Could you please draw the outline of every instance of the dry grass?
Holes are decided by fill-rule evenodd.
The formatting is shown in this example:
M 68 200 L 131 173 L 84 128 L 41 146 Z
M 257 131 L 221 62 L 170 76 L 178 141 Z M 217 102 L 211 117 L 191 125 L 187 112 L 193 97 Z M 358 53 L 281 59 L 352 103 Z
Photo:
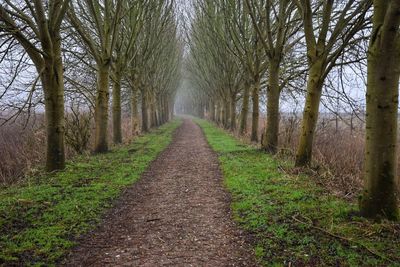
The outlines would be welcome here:
M 318 123 L 313 150 L 313 166 L 306 171 L 333 194 L 348 199 L 354 199 L 359 193 L 363 186 L 362 178 L 364 151 L 364 131 L 359 129 L 351 131 L 347 124 L 343 123 L 339 123 L 337 130 L 335 120 L 323 120 Z M 281 154 L 289 155 L 293 159 L 297 147 L 301 120 L 293 116 L 282 119 L 280 137 Z
M 25 119 L 20 117 L 16 123 L 9 123 L 0 127 L 0 186 L 5 186 L 14 183 L 22 182 L 27 175 L 34 173 L 43 168 L 45 162 L 46 146 L 46 135 L 44 123 L 44 119 L 42 115 L 37 115 L 35 120 L 30 122 L 24 127 Z M 130 121 L 129 117 L 124 117 L 122 121 L 122 130 L 124 143 L 129 143 L 132 139 Z M 67 142 L 66 147 L 66 158 L 71 159 L 77 152 Z M 93 123 L 91 123 L 91 135 L 89 140 L 88 149 L 90 150 L 94 143 L 94 130 Z M 109 139 L 109 143 L 112 144 L 112 131 L 110 122 Z M 82 152 L 88 152 L 88 150 Z
M 15 123 L 3 125 L 0 129 L 0 179 L 0 185 L 18 182 L 25 175 L 28 170 L 35 171 L 45 160 L 45 153 L 46 135 L 42 117 L 38 117 L 35 122 L 31 122 L 25 128 L 21 120 Z
M 363 186 L 363 177 L 364 145 L 365 136 L 364 123 L 360 120 L 354 117 L 347 116 L 337 121 L 334 115 L 328 115 L 324 114 L 318 123 L 313 148 L 313 162 L 311 168 L 294 169 L 288 170 L 289 172 L 304 173 L 315 179 L 316 182 L 324 187 L 329 193 L 347 200 L 354 200 L 358 197 Z M 301 127 L 301 114 L 286 114 L 281 116 L 279 138 L 279 151 L 276 156 L 282 159 L 294 161 Z M 250 143 L 251 119 L 249 116 L 248 121 L 248 129 L 244 136 L 239 136 L 235 133 L 238 138 L 247 143 Z M 259 123 L 259 138 L 265 130 L 266 121 L 264 116 L 260 116 Z M 399 160 L 399 169 L 400 167 L 400 158 Z
M 363 176 L 364 143 L 365 137 L 364 124 L 359 120 L 353 118 L 352 123 L 349 117 L 345 118 L 337 123 L 334 116 L 326 116 L 319 121 L 314 141 L 313 154 L 313 163 L 312 168 L 300 170 L 291 170 L 296 172 L 301 171 L 305 172 L 312 177 L 332 194 L 348 200 L 354 200 L 359 194 L 362 189 L 363 183 L 362 174 Z M 277 157 L 294 160 L 296 150 L 301 126 L 301 115 L 283 115 L 280 124 L 279 144 L 280 148 Z M 265 121 L 262 117 L 260 120 L 260 135 L 265 127 Z

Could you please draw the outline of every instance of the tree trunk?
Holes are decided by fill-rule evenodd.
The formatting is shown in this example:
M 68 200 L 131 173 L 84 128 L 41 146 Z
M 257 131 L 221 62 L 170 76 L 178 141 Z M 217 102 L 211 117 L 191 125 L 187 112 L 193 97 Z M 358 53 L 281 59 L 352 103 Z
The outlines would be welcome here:
M 218 118 L 219 114 L 219 104 L 217 100 L 215 104 L 214 103 L 215 107 L 214 120 L 215 123 L 218 123 L 219 117 Z
M 236 94 L 233 94 L 231 97 L 230 105 L 231 103 L 230 112 L 230 130 L 233 131 L 235 130 L 236 126 Z
M 168 98 L 166 97 L 164 97 L 163 113 L 163 123 L 167 123 L 169 120 L 169 112 L 170 114 L 169 107 Z
M 173 100 L 168 100 L 168 111 L 169 109 L 168 121 L 172 119 L 173 119 L 174 116 L 175 104 Z
M 118 144 L 122 143 L 122 136 L 121 115 L 121 86 L 122 74 L 118 69 L 115 74 L 115 80 L 113 85 L 112 96 L 113 121 L 113 140 L 114 144 Z
M 106 62 L 98 65 L 97 82 L 97 91 L 95 111 L 95 122 L 96 126 L 95 137 L 95 153 L 103 153 L 108 151 L 108 134 L 107 130 L 108 126 L 108 112 L 109 90 L 109 64 L 110 63 Z
M 247 84 L 244 91 L 243 100 L 241 114 L 241 118 L 239 130 L 239 134 L 242 135 L 246 132 L 247 128 L 247 123 L 249 107 L 250 89 L 250 88 Z
M 166 120 L 165 119 L 165 98 L 162 96 L 160 96 L 159 101 L 159 125 L 160 125 L 164 124 Z
M 141 94 L 142 101 L 141 105 L 142 117 L 142 132 L 145 133 L 149 131 L 148 109 L 147 98 L 146 94 L 143 89 L 142 91 Z
M 169 121 L 169 114 L 168 99 L 169 98 L 165 97 L 163 99 L 164 102 L 163 109 L 164 107 L 163 112 L 163 123 L 165 123 Z
M 163 124 L 162 111 L 163 110 L 162 103 L 162 98 L 160 98 L 158 103 L 157 104 L 156 112 L 157 118 L 157 126 L 159 126 Z
M 262 142 L 262 149 L 274 155 L 277 151 L 278 146 L 279 124 L 279 103 L 280 97 L 279 74 L 279 63 L 272 61 L 271 60 L 269 68 L 269 85 L 267 93 L 267 118 L 265 131 Z
M 53 43 L 53 52 L 54 58 L 48 58 L 45 62 L 45 68 L 41 75 L 41 79 L 43 86 L 45 97 L 45 111 L 46 123 L 47 143 L 46 166 L 46 171 L 51 171 L 63 169 L 65 168 L 65 158 L 64 135 L 65 128 L 64 115 L 64 95 L 63 72 L 63 66 L 62 62 L 60 37 L 57 35 Z
M 219 101 L 217 101 L 216 106 L 215 122 L 218 124 L 219 124 L 220 112 L 220 105 Z
M 131 93 L 131 126 L 132 136 L 135 136 L 139 134 L 139 120 L 140 122 L 139 116 L 137 104 L 137 91 L 136 91 L 133 89 Z
M 224 126 L 225 110 L 225 106 L 222 102 L 220 105 L 220 116 L 219 121 L 221 126 Z
M 323 83 L 322 73 L 323 69 L 323 59 L 315 61 L 315 63 L 311 65 L 309 72 L 309 76 L 307 84 L 307 94 L 305 106 L 303 114 L 303 118 L 300 139 L 297 151 L 296 157 L 296 161 L 295 165 L 298 167 L 306 166 L 310 164 L 312 159 L 312 152 L 313 140 L 318 118 L 319 112 L 319 108 L 322 91 Z
M 200 101 L 197 105 L 196 110 L 197 108 L 197 112 L 196 112 L 198 117 L 202 119 L 204 119 L 204 107 L 202 102 Z
M 148 99 L 149 103 L 148 107 L 149 105 L 148 113 L 149 111 L 149 128 L 152 129 L 150 128 L 154 127 L 154 116 L 153 114 L 154 110 L 152 102 L 151 104 L 151 99 Z
M 375 1 L 374 18 L 374 34 L 371 38 L 368 54 L 368 76 L 366 100 L 367 107 L 366 114 L 366 138 L 365 161 L 365 179 L 364 191 L 360 203 L 361 214 L 366 217 L 375 218 L 385 218 L 393 220 L 399 219 L 399 213 L 397 201 L 398 196 L 397 155 L 398 98 L 400 67 L 399 43 L 400 5 L 394 1 L 386 6 L 380 1 Z M 389 25 L 381 26 L 385 20 Z
M 256 78 L 255 81 L 254 87 L 252 93 L 252 102 L 253 106 L 252 117 L 252 126 L 251 137 L 251 141 L 256 142 L 258 142 L 258 137 L 259 117 L 259 98 L 260 82 L 259 78 Z
M 150 127 L 156 127 L 157 125 L 157 121 L 156 108 L 154 99 L 152 99 L 150 106 Z
M 230 102 L 229 100 L 225 100 L 224 103 L 224 110 L 225 110 L 223 123 L 224 127 L 224 128 L 229 129 L 229 125 L 230 111 Z
M 215 106 L 214 102 L 211 101 L 210 104 L 210 117 L 211 121 L 215 121 Z

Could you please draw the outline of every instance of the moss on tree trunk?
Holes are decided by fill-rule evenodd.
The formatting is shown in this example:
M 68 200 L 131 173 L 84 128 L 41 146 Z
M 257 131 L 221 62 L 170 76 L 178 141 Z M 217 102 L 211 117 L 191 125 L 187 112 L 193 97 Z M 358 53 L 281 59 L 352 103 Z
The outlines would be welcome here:
M 230 104 L 231 104 L 230 111 L 230 130 L 233 131 L 236 129 L 236 94 L 232 94 Z
M 115 80 L 113 86 L 112 95 L 113 127 L 113 140 L 114 144 L 118 144 L 122 143 L 122 135 L 121 114 L 121 84 L 122 76 L 120 71 L 115 72 Z
M 310 164 L 312 159 L 312 154 L 313 140 L 316 127 L 318 119 L 320 101 L 322 92 L 323 80 L 322 73 L 324 69 L 323 64 L 324 60 L 323 56 L 313 62 L 310 67 L 308 80 L 307 83 L 307 93 L 305 106 L 303 115 L 303 119 L 301 128 L 300 139 L 298 146 L 295 165 L 298 167 L 305 166 Z
M 398 187 L 397 162 L 398 164 L 397 148 L 398 106 L 398 98 L 400 67 L 400 39 L 399 35 L 400 13 L 400 4 L 396 1 L 374 1 L 374 30 L 371 39 L 368 54 L 368 75 L 366 101 L 367 105 L 366 118 L 365 176 L 365 186 L 360 202 L 361 215 L 372 218 L 385 218 L 395 220 L 399 220 L 399 213 L 397 199 Z
M 279 62 L 275 62 L 271 60 L 269 68 L 269 84 L 267 94 L 267 118 L 265 132 L 263 136 L 262 145 L 262 149 L 270 153 L 275 154 L 277 151 L 278 145 L 279 123 L 279 103 L 280 97 L 279 74 Z
M 141 103 L 142 121 L 142 132 L 145 133 L 149 131 L 149 127 L 148 110 L 148 101 L 146 93 L 143 89 L 141 92 Z
M 224 126 L 225 121 L 224 121 L 226 109 L 225 111 L 225 108 L 226 107 L 223 102 L 220 106 L 221 111 L 220 113 L 220 117 L 219 122 L 220 120 L 220 125 Z
M 215 106 L 214 102 L 211 101 L 210 104 L 210 119 L 213 121 L 215 121 Z
M 108 61 L 106 61 L 98 65 L 97 82 L 97 91 L 95 111 L 95 123 L 96 127 L 95 134 L 95 147 L 94 149 L 95 153 L 102 153 L 108 151 L 108 113 L 109 91 L 109 69 L 110 69 Z
M 45 110 L 46 124 L 47 142 L 46 167 L 47 171 L 59 170 L 65 168 L 65 156 L 64 133 L 65 129 L 64 116 L 64 95 L 63 72 L 63 67 L 61 53 L 61 49 L 60 36 L 57 34 L 53 39 L 53 49 L 52 54 L 45 58 L 45 68 L 41 74 L 41 79 L 43 86 L 45 97 Z
M 227 98 L 225 101 L 224 99 L 224 109 L 225 111 L 224 116 L 224 120 L 223 124 L 226 129 L 229 129 L 230 110 L 230 102 Z
M 258 142 L 258 138 L 259 118 L 259 98 L 260 82 L 259 78 L 256 78 L 252 92 L 252 118 L 252 126 L 251 137 L 251 141 L 256 142 Z
M 242 108 L 240 118 L 239 134 L 242 135 L 246 132 L 247 128 L 247 121 L 249 109 L 250 88 L 248 85 L 244 85 L 246 86 L 244 90 Z
M 140 131 L 139 126 L 140 126 L 139 124 L 140 120 L 139 115 L 137 104 L 138 99 L 137 98 L 138 95 L 136 90 L 134 89 L 132 89 L 131 96 L 131 132 L 132 136 L 134 136 L 138 135 Z

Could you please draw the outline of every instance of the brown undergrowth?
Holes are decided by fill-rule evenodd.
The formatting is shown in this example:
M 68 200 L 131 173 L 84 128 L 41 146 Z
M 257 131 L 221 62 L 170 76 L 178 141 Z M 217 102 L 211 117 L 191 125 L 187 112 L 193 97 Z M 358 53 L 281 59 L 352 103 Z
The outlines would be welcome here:
M 21 117 L 14 121 L 1 126 L 0 127 L 0 186 L 4 186 L 25 181 L 25 177 L 34 175 L 43 168 L 46 159 L 45 155 L 46 151 L 46 133 L 43 114 L 37 114 L 33 120 L 32 118 L 26 123 L 26 118 Z M 129 143 L 132 139 L 130 127 L 130 117 L 124 117 L 122 121 L 122 127 L 123 139 L 125 143 Z M 90 118 L 89 133 L 87 148 L 79 152 L 84 154 L 89 153 L 93 145 L 93 134 L 94 129 L 93 124 L 93 118 Z M 77 155 L 77 151 L 73 147 L 72 142 L 66 142 L 66 158 L 69 159 Z M 112 144 L 112 128 L 109 131 L 109 143 Z
M 365 127 L 364 123 L 356 117 L 346 117 L 336 120 L 335 116 L 331 116 L 325 115 L 319 120 L 314 141 L 313 156 L 313 164 L 308 168 L 291 168 L 284 171 L 290 173 L 305 173 L 312 178 L 330 194 L 337 196 L 346 200 L 354 200 L 358 197 L 363 185 L 363 171 Z M 297 114 L 282 115 L 280 122 L 279 143 L 279 150 L 275 157 L 285 160 L 294 160 L 296 152 L 301 125 L 301 116 Z M 250 144 L 251 118 L 248 121 L 248 129 L 244 136 L 238 136 L 237 132 L 232 133 L 242 141 Z M 259 136 L 261 137 L 266 125 L 265 117 L 260 115 L 259 126 Z M 259 144 L 252 143 L 258 146 Z

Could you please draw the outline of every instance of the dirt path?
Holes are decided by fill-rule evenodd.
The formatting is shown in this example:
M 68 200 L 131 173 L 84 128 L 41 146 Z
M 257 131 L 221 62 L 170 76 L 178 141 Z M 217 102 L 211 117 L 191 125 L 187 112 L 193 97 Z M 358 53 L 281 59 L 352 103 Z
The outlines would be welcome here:
M 229 196 L 223 187 L 217 157 L 208 145 L 200 128 L 189 119 L 184 119 L 182 126 L 176 131 L 173 141 L 169 146 L 150 166 L 139 181 L 125 192 L 112 211 L 108 213 L 103 222 L 96 230 L 82 240 L 81 245 L 75 249 L 65 261 L 67 266 L 207 266 L 256 266 L 251 250 L 245 242 L 245 238 L 231 220 L 231 216 L 229 208 Z

